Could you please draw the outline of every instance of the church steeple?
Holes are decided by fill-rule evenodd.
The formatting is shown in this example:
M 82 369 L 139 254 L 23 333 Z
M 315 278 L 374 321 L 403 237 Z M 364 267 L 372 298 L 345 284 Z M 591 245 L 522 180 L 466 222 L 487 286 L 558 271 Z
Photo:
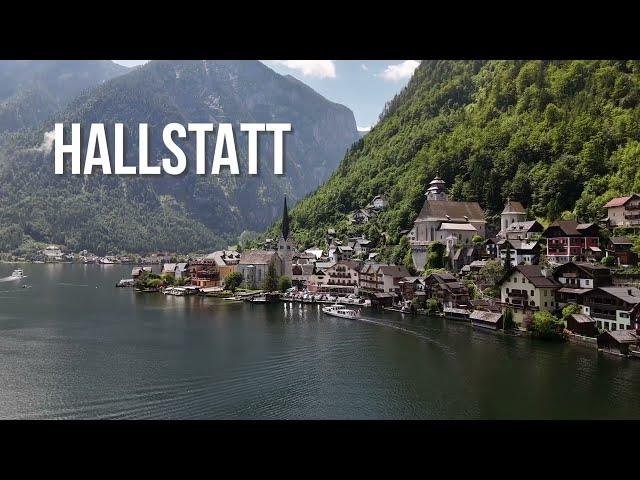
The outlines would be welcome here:
M 287 204 L 286 196 L 285 194 L 284 200 L 284 204 L 282 222 L 281 230 L 283 238 L 287 240 L 289 233 L 289 218 Z

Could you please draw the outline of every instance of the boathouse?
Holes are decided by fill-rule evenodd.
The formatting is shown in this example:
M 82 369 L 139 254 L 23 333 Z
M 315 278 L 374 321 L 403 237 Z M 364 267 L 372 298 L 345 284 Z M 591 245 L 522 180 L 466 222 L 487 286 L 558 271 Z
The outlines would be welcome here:
M 605 331 L 597 337 L 597 342 L 598 348 L 606 352 L 625 356 L 629 355 L 630 346 L 631 347 L 638 344 L 638 336 L 634 331 L 626 330 L 617 330 L 613 331 Z
M 503 314 L 489 311 L 474 310 L 469 316 L 473 327 L 477 327 L 489 329 L 494 330 L 503 329 Z

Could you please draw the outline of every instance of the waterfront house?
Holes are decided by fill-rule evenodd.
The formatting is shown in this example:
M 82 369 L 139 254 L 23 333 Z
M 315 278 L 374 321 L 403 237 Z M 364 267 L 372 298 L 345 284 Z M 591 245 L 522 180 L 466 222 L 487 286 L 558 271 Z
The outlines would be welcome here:
M 162 266 L 161 271 L 161 275 L 164 274 L 175 274 L 176 263 L 164 263 Z
M 152 273 L 152 267 L 148 266 L 137 266 L 132 269 L 131 275 L 134 280 L 135 280 L 144 272 Z
M 425 294 L 424 277 L 414 276 L 409 276 L 404 278 L 398 282 L 400 288 L 400 292 L 403 299 L 408 300 L 412 300 L 418 296 L 424 296 Z
M 220 270 L 213 259 L 202 258 L 190 260 L 187 265 L 186 275 L 190 278 L 190 285 L 201 288 L 218 287 L 222 286 L 224 278 L 221 274 Z
M 638 345 L 639 341 L 639 338 L 635 331 L 621 330 L 615 331 L 606 331 L 597 336 L 597 344 L 598 348 L 606 352 L 627 356 L 628 355 L 631 347 Z
M 529 240 L 534 239 L 542 234 L 544 228 L 537 220 L 530 221 L 512 222 L 504 232 L 504 234 L 507 239 L 518 240 Z
M 205 259 L 209 259 L 214 261 L 216 265 L 220 267 L 237 265 L 241 258 L 241 253 L 236 251 L 230 250 L 220 250 L 211 253 L 204 257 Z
M 601 264 L 585 262 L 568 262 L 557 267 L 553 272 L 553 276 L 558 282 L 560 286 L 556 293 L 556 299 L 558 304 L 558 308 L 563 308 L 569 303 L 582 304 L 582 295 L 597 287 L 612 285 L 612 276 L 609 268 Z
M 616 264 L 624 266 L 634 266 L 638 264 L 638 255 L 632 251 L 634 244 L 628 237 L 622 236 L 610 237 L 607 243 L 606 250 L 607 256 L 614 256 L 616 260 Z
M 479 310 L 474 310 L 469 316 L 470 321 L 471 319 L 472 326 L 494 330 L 503 329 L 503 315 L 500 311 L 499 313 L 495 312 Z
M 262 288 L 270 264 L 273 263 L 275 267 L 278 276 L 282 275 L 282 263 L 276 251 L 256 250 L 251 250 L 243 254 L 237 266 L 237 271 L 241 273 L 243 277 L 243 285 L 248 288 Z
M 560 264 L 570 262 L 575 258 L 582 260 L 593 258 L 598 259 L 602 253 L 599 247 L 599 227 L 592 223 L 580 223 L 575 220 L 556 220 L 545 229 L 541 236 L 547 239 L 547 245 L 546 256 L 551 261 Z
M 425 287 L 426 297 L 435 299 L 442 307 L 450 308 L 467 307 L 470 303 L 469 292 L 466 286 L 450 273 L 446 272 L 437 272 L 429 275 L 424 279 Z
M 602 286 L 589 291 L 582 295 L 580 304 L 583 312 L 596 320 L 598 329 L 611 330 L 631 330 L 636 328 L 631 319 L 632 313 L 640 301 L 640 291 L 638 288 L 629 286 Z
M 293 285 L 300 287 L 305 287 L 309 284 L 313 277 L 315 270 L 315 263 L 294 263 L 292 267 L 292 275 L 291 279 Z
M 615 198 L 606 203 L 604 207 L 607 211 L 607 223 L 610 228 L 617 227 L 636 227 L 640 226 L 640 195 L 636 194 L 633 194 L 629 196 Z
M 341 295 L 345 295 L 358 293 L 359 277 L 359 270 L 360 266 L 358 262 L 346 260 L 341 260 L 322 270 L 327 280 L 315 291 L 326 293 L 331 293 Z
M 484 238 L 485 234 L 486 219 L 483 210 L 477 202 L 463 202 L 449 201 L 445 191 L 445 182 L 437 176 L 431 183 L 425 195 L 426 199 L 420 212 L 414 223 L 415 233 L 415 239 L 411 241 L 412 254 L 414 265 L 417 270 L 423 270 L 426 263 L 428 245 L 434 241 L 442 241 L 448 244 L 449 251 L 456 243 L 465 244 L 470 244 L 474 234 Z
M 379 279 L 380 278 L 382 282 L 381 286 L 382 288 L 382 292 L 400 294 L 400 282 L 404 278 L 410 275 L 410 274 L 406 267 L 394 265 L 383 265 L 378 268 Z
M 515 323 L 526 326 L 536 312 L 543 311 L 554 312 L 557 308 L 554 294 L 561 285 L 553 277 L 550 271 L 539 265 L 519 265 L 512 268 L 498 283 L 501 289 L 501 299 L 500 303 L 503 313 L 509 308 L 513 313 L 513 319 Z
M 498 236 L 502 238 L 507 238 L 506 234 L 510 226 L 516 223 L 524 222 L 526 218 L 526 213 L 524 207 L 520 202 L 511 200 L 507 198 L 503 211 L 501 213 L 501 229 Z
M 42 252 L 45 262 L 59 262 L 63 260 L 63 253 L 59 246 L 52 245 L 48 245 Z
M 514 239 L 503 239 L 496 243 L 498 256 L 503 264 L 506 262 L 507 255 L 509 255 L 511 267 L 522 264 L 533 264 L 538 263 L 539 256 L 541 251 L 541 247 L 537 241 L 533 241 Z
M 566 328 L 573 333 L 579 335 L 590 337 L 596 337 L 598 334 L 597 321 L 588 315 L 581 313 L 576 313 L 569 316 L 566 321 L 567 323 Z

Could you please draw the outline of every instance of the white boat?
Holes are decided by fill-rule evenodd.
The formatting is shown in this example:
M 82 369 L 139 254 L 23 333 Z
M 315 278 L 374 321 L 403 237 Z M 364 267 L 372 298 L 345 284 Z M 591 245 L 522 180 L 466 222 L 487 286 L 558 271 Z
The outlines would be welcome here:
M 25 277 L 22 269 L 17 269 L 12 272 L 11 277 L 20 278 L 21 278 Z
M 351 309 L 339 304 L 333 304 L 335 305 L 327 306 L 323 307 L 322 310 L 325 314 L 342 318 L 353 319 L 358 319 L 360 316 L 360 310 Z

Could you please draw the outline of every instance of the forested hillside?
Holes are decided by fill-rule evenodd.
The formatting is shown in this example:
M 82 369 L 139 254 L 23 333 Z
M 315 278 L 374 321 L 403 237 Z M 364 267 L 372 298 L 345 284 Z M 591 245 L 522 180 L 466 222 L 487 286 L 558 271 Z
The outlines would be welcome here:
M 129 69 L 111 61 L 99 60 L 0 60 L 0 140 L 9 132 L 14 132 L 26 127 L 32 127 L 47 119 L 83 91 L 100 84 L 107 80 L 126 73 Z
M 280 214 L 284 194 L 293 202 L 313 190 L 333 172 L 347 149 L 358 137 L 353 113 L 346 107 L 329 101 L 299 81 L 276 73 L 258 61 L 154 61 L 86 92 L 37 128 L 16 133 L 0 153 L 0 251 L 16 250 L 26 237 L 39 241 L 63 244 L 74 250 L 87 249 L 100 253 L 124 251 L 143 252 L 157 249 L 186 252 L 222 247 L 235 240 L 243 230 L 263 231 Z M 138 165 L 138 123 L 149 123 L 149 157 L 151 164 L 171 155 L 162 142 L 162 130 L 167 123 L 230 123 L 234 125 L 241 175 L 230 175 L 227 168 L 218 175 L 195 175 L 195 135 L 190 133 L 181 146 L 194 166 L 181 176 L 160 175 L 154 178 L 148 176 L 54 175 L 53 151 L 41 147 L 46 133 L 52 131 L 54 121 L 69 124 L 79 121 L 87 133 L 91 123 L 105 123 L 110 146 L 114 122 L 125 124 L 125 164 Z M 273 136 L 260 136 L 258 175 L 247 175 L 247 135 L 240 132 L 239 123 L 289 122 L 294 131 L 285 138 L 285 176 L 275 176 L 273 170 Z M 206 148 L 207 172 L 211 171 L 214 142 L 208 139 Z
M 499 214 L 507 197 L 522 201 L 531 217 L 554 218 L 575 215 L 584 220 L 595 220 L 603 215 L 602 205 L 612 197 L 640 190 L 640 61 L 423 61 L 408 86 L 387 105 L 378 124 L 351 148 L 332 177 L 291 211 L 292 228 L 303 245 L 320 244 L 327 227 L 336 227 L 342 233 L 366 232 L 373 237 L 386 230 L 392 242 L 398 242 L 400 229 L 410 228 L 422 205 L 428 182 L 438 174 L 446 181 L 453 199 L 479 202 L 492 220 Z M 366 205 L 375 194 L 386 194 L 390 204 L 376 222 L 357 227 L 346 224 L 347 213 Z

